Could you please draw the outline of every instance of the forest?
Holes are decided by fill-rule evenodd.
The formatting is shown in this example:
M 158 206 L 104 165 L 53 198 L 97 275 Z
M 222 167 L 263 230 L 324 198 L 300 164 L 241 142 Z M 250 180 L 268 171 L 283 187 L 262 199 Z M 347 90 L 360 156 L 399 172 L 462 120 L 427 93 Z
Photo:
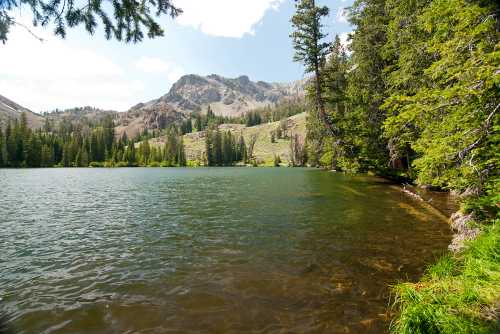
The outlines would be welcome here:
M 431 267 L 419 283 L 401 283 L 394 288 L 394 308 L 398 315 L 391 328 L 394 333 L 490 333 L 499 331 L 498 312 L 500 255 L 498 221 L 500 194 L 499 169 L 500 45 L 499 40 L 500 30 L 499 5 L 498 1 L 422 0 L 411 1 L 389 0 L 356 1 L 347 13 L 354 28 L 346 48 L 337 36 L 329 43 L 322 23 L 329 13 L 328 7 L 317 6 L 313 0 L 296 1 L 296 13 L 292 19 L 294 31 L 291 35 L 296 52 L 295 60 L 303 63 L 307 72 L 312 74 L 308 95 L 310 102 L 307 139 L 309 162 L 345 172 L 370 172 L 422 186 L 451 191 L 459 196 L 462 215 L 467 215 L 468 226 L 477 226 L 480 236 L 461 252 L 446 256 Z
M 43 129 L 33 130 L 27 126 L 26 115 L 22 113 L 20 122 L 16 120 L 9 123 L 4 131 L 0 130 L 0 167 L 89 167 L 124 167 L 147 166 L 186 166 L 186 158 L 180 129 L 174 124 L 163 131 L 167 139 L 163 147 L 154 147 L 150 145 L 148 140 L 128 139 L 125 133 L 117 140 L 114 130 L 113 118 L 109 116 L 98 122 L 79 122 L 75 124 L 63 119 L 56 128 L 47 120 Z

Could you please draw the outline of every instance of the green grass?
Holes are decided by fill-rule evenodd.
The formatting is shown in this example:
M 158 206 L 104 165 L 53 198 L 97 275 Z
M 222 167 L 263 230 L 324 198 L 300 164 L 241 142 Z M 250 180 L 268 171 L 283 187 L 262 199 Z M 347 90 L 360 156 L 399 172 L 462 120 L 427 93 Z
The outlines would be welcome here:
M 500 321 L 499 317 L 500 303 L 500 230 L 497 219 L 492 226 L 487 227 L 477 239 L 469 243 L 468 248 L 459 254 L 450 254 L 443 257 L 435 264 L 429 268 L 419 283 L 402 283 L 393 287 L 395 298 L 394 306 L 397 310 L 398 315 L 391 325 L 391 332 L 404 334 L 435 333 L 500 333 Z

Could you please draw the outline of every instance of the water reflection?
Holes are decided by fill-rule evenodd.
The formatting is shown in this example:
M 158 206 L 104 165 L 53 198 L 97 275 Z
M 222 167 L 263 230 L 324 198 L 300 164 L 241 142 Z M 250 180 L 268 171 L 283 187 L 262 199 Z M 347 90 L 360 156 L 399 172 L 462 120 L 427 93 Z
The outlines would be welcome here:
M 352 177 L 306 169 L 283 169 L 214 168 L 210 169 L 98 169 L 0 170 L 0 214 L 3 232 L 0 236 L 2 271 L 0 275 L 0 294 L 11 325 L 20 332 L 79 333 L 139 332 L 143 333 L 188 332 L 241 332 L 264 333 L 280 332 L 383 333 L 387 327 L 388 285 L 400 279 L 416 279 L 425 265 L 446 248 L 449 238 L 449 228 L 440 216 L 376 178 Z

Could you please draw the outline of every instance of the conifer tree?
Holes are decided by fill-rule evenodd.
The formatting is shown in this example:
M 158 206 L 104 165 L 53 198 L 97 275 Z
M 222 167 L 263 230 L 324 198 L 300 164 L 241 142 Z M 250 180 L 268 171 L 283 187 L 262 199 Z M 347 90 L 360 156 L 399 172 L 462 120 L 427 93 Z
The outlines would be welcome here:
M 243 135 L 241 132 L 239 139 L 238 147 L 239 157 L 237 160 L 242 161 L 245 163 L 249 162 L 248 161 L 247 150 L 245 140 Z
M 209 121 L 215 117 L 210 105 L 208 105 L 207 110 L 207 118 Z
M 214 135 L 213 144 L 213 149 L 214 161 L 215 165 L 219 166 L 223 164 L 222 157 L 222 137 L 219 128 L 217 128 Z
M 214 156 L 214 151 L 213 136 L 213 132 L 211 128 L 207 128 L 209 129 L 206 131 L 205 140 L 205 144 L 206 160 L 207 166 L 213 166 L 215 165 Z
M 186 166 L 186 158 L 184 144 L 182 136 L 178 138 L 179 142 L 177 146 L 178 150 L 177 155 L 177 162 L 178 166 L 182 167 Z
M 231 165 L 233 162 L 234 157 L 233 148 L 234 145 L 232 136 L 230 131 L 228 131 L 224 134 L 223 138 L 222 147 L 222 164 L 228 166 L 226 165 Z
M 323 41 L 326 36 L 322 31 L 323 26 L 321 22 L 322 18 L 327 16 L 329 12 L 328 6 L 316 6 L 315 0 L 296 0 L 296 11 L 291 20 L 292 26 L 294 30 L 290 36 L 292 39 L 295 51 L 294 61 L 303 63 L 306 73 L 314 73 L 314 83 L 313 98 L 317 114 L 329 131 L 332 136 L 335 132 L 334 127 L 325 110 L 325 105 L 322 93 L 323 78 L 320 70 L 324 65 L 325 58 L 328 53 L 329 44 Z

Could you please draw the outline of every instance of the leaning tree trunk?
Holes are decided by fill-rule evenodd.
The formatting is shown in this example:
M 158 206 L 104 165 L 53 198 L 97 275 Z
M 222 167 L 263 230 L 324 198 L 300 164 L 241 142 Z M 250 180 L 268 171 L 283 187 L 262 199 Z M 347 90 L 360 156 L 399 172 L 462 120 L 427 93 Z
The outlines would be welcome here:
M 319 116 L 321 120 L 324 124 L 332 139 L 332 164 L 331 166 L 332 170 L 336 170 L 337 166 L 336 155 L 336 151 L 335 132 L 334 128 L 327 116 L 324 105 L 321 92 L 321 80 L 319 67 L 319 63 L 315 63 L 315 99 L 316 109 Z

